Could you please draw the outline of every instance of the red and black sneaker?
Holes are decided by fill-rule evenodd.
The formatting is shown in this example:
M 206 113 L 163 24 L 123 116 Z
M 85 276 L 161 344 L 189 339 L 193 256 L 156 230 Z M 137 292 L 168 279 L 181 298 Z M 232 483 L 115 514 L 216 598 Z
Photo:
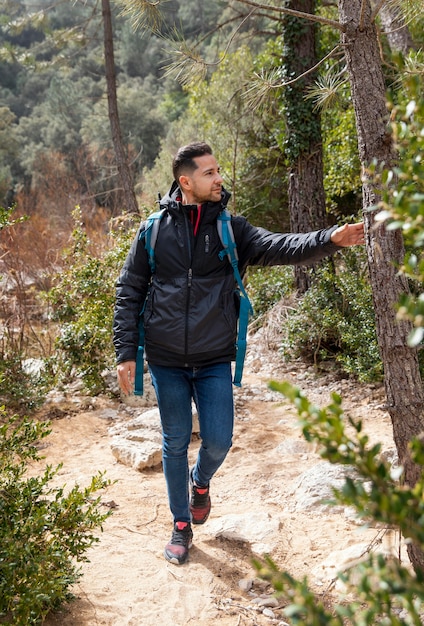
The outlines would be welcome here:
M 191 489 L 190 508 L 191 519 L 193 524 L 202 524 L 206 522 L 210 513 L 211 507 L 211 502 L 209 490 L 209 486 L 203 487 L 195 485 L 192 476 L 193 469 L 190 474 L 190 485 Z
M 174 524 L 174 528 L 170 542 L 165 546 L 164 555 L 169 562 L 179 565 L 184 563 L 187 561 L 189 554 L 189 550 L 192 546 L 193 534 L 190 523 L 186 522 L 178 521 Z

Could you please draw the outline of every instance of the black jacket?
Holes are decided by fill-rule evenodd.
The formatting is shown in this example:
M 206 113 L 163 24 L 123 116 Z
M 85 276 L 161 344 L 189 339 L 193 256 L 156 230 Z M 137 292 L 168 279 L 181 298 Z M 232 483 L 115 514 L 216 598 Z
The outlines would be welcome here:
M 227 258 L 220 260 L 219 253 L 223 248 L 218 233 L 216 223 L 218 214 L 228 202 L 229 194 L 223 190 L 221 202 L 207 202 L 202 207 L 198 230 L 195 238 L 190 216 L 198 212 L 197 206 L 181 205 L 179 189 L 175 181 L 169 193 L 159 203 L 166 211 L 161 221 L 155 248 L 156 272 L 151 274 L 143 239 L 139 236 L 144 230 L 146 222 L 142 223 L 125 262 L 117 282 L 114 322 L 114 343 L 118 363 L 135 359 L 138 345 L 140 312 L 147 295 L 144 315 L 146 359 L 153 364 L 171 366 L 197 366 L 234 360 L 237 325 L 237 303 L 233 270 Z M 310 264 L 336 252 L 339 248 L 329 240 L 334 227 L 304 234 L 278 234 L 253 226 L 243 216 L 232 216 L 232 225 L 239 257 L 239 268 L 242 276 L 249 265 L 265 266 Z

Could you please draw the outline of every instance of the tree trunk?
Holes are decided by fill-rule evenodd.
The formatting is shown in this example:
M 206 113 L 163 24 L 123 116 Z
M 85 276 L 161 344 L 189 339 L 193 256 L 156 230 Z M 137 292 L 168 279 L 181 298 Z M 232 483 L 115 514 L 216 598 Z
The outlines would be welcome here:
M 287 151 L 290 163 L 289 172 L 289 186 L 288 190 L 289 202 L 290 224 L 292 232 L 307 232 L 328 226 L 325 208 L 325 196 L 323 184 L 323 163 L 320 115 L 314 108 L 313 100 L 305 100 L 306 90 L 316 79 L 316 73 L 310 73 L 297 82 L 285 88 L 283 97 L 286 110 L 287 142 Z M 301 75 L 317 63 L 316 42 L 316 33 L 317 25 L 313 22 L 286 15 L 283 20 L 283 33 L 285 48 L 283 67 L 286 80 Z M 286 8 L 315 14 L 316 0 L 286 0 Z M 296 267 L 295 272 L 296 287 L 299 293 L 305 293 L 310 285 L 310 274 L 302 267 Z
M 138 206 L 135 194 L 132 174 L 129 166 L 126 152 L 123 144 L 118 111 L 116 84 L 116 78 L 114 57 L 113 34 L 111 10 L 109 0 L 102 0 L 102 10 L 104 34 L 105 71 L 107 87 L 108 107 L 112 138 L 119 177 L 123 192 L 125 206 L 123 207 L 123 211 L 127 213 L 139 213 Z
M 416 351 L 407 346 L 407 336 L 412 327 L 407 323 L 397 322 L 395 308 L 402 293 L 409 292 L 406 278 L 398 274 L 396 266 L 403 262 L 404 250 L 401 230 L 389 231 L 375 223 L 374 213 L 367 210 L 380 200 L 370 182 L 365 177 L 363 202 L 368 262 L 376 316 L 378 343 L 383 364 L 388 408 L 393 427 L 394 438 L 400 462 L 404 467 L 405 482 L 411 486 L 415 484 L 423 469 L 412 462 L 408 447 L 410 440 L 422 432 L 424 424 L 423 410 L 424 398 Z M 394 158 L 392 142 L 386 130 L 387 114 L 384 84 L 375 25 L 370 21 L 371 11 L 370 0 L 339 0 L 340 21 L 344 29 L 342 35 L 352 92 L 352 99 L 355 111 L 360 159 L 365 172 L 368 164 L 374 159 L 381 163 L 391 164 Z M 424 569 L 424 554 L 418 546 L 408 545 L 408 553 L 414 569 Z

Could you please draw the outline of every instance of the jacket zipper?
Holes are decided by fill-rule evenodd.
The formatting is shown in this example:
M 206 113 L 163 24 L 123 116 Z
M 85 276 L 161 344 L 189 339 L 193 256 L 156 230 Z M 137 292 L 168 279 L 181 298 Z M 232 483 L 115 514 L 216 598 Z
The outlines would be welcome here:
M 187 241 L 189 261 L 190 266 L 188 270 L 187 279 L 187 296 L 186 300 L 185 323 L 185 344 L 184 349 L 185 359 L 187 359 L 188 353 L 188 328 L 189 310 L 190 294 L 192 283 L 192 249 L 191 244 L 189 223 L 186 215 L 185 218 L 185 226 Z
M 205 244 L 205 254 L 208 254 L 209 252 L 209 250 L 210 238 L 208 234 L 205 234 L 205 240 L 204 238 Z

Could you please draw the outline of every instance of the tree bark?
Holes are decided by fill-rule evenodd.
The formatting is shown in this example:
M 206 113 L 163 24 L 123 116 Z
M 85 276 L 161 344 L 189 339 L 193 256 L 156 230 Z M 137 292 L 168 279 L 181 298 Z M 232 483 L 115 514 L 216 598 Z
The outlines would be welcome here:
M 290 163 L 288 196 L 289 204 L 290 224 L 292 232 L 307 232 L 328 226 L 325 206 L 325 195 L 323 183 L 323 163 L 320 115 L 314 108 L 313 100 L 305 100 L 307 89 L 316 79 L 316 73 L 310 73 L 293 85 L 285 88 L 284 100 L 286 107 L 287 142 Z M 283 34 L 286 53 L 284 60 L 284 73 L 287 78 L 301 75 L 317 63 L 316 40 L 317 24 L 291 16 L 285 16 L 283 20 Z M 316 0 L 286 0 L 286 8 L 315 14 Z M 296 288 L 299 293 L 305 293 L 310 286 L 310 274 L 302 267 L 295 267 Z
M 123 208 L 123 212 L 128 213 L 139 213 L 137 201 L 135 193 L 132 174 L 128 162 L 126 151 L 123 143 L 118 111 L 116 81 L 116 75 L 114 57 L 113 34 L 111 9 L 109 0 L 102 0 L 102 10 L 104 34 L 105 71 L 107 87 L 108 108 L 111 131 L 116 161 L 120 183 L 122 187 L 125 206 Z
M 376 224 L 373 212 L 368 210 L 380 200 L 373 186 L 366 176 L 366 168 L 374 158 L 380 163 L 391 164 L 395 158 L 391 139 L 386 130 L 387 120 L 385 89 L 375 26 L 371 21 L 371 9 L 370 0 L 339 0 L 340 21 L 344 29 L 342 35 L 352 92 L 352 100 L 355 111 L 360 159 L 364 169 L 363 202 L 368 263 L 376 316 L 378 342 L 384 369 L 384 378 L 388 409 L 391 418 L 399 462 L 404 468 L 405 482 L 412 487 L 421 475 L 423 469 L 412 462 L 408 446 L 412 438 L 421 434 L 424 424 L 424 398 L 416 351 L 407 346 L 407 337 L 411 328 L 410 324 L 397 322 L 395 309 L 401 295 L 409 291 L 406 278 L 398 274 L 397 265 L 403 262 L 404 250 L 401 230 L 390 231 Z M 424 569 L 424 553 L 419 547 L 409 544 L 408 553 L 414 569 Z

